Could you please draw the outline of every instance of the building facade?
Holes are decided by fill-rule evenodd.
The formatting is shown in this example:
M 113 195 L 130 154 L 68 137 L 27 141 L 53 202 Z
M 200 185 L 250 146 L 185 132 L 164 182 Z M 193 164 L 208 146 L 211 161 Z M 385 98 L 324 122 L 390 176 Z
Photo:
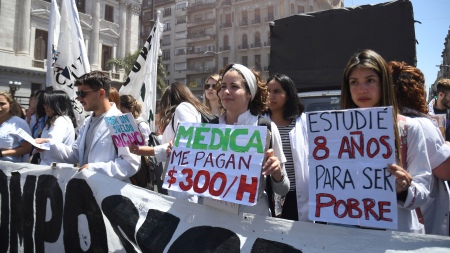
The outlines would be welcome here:
M 437 81 L 442 78 L 450 78 L 450 26 L 449 29 L 444 41 L 444 48 L 442 52 L 442 62 L 439 66 L 438 64 L 439 70 L 437 74 L 437 77 L 434 83 L 432 84 L 428 93 L 428 99 L 431 100 L 434 96 L 436 92 L 436 89 Z
M 14 94 L 26 108 L 28 104 L 28 98 L 33 90 L 45 89 L 46 59 L 47 42 L 51 0 L 0 0 L 0 24 L 2 24 L 2 35 L 0 39 L 0 90 L 10 90 L 9 82 L 21 83 L 20 88 Z M 87 52 L 92 70 L 101 70 L 109 73 L 114 82 L 119 83 L 123 80 L 123 70 L 107 66 L 107 61 L 112 58 L 122 58 L 126 55 L 135 52 L 139 47 L 140 32 L 139 27 L 142 0 L 75 0 L 77 6 Z M 57 0 L 58 5 L 61 9 L 61 0 Z
M 143 4 L 142 8 L 143 14 L 143 27 L 145 27 L 145 21 L 152 16 L 152 10 L 160 10 L 162 14 L 161 22 L 164 26 L 161 48 L 162 52 L 162 59 L 168 73 L 167 80 L 168 84 L 176 81 L 184 83 L 199 97 L 203 95 L 203 83 L 208 76 L 219 71 L 229 63 L 238 62 L 260 71 L 264 77 L 268 77 L 268 70 L 270 55 L 270 22 L 274 20 L 297 14 L 343 7 L 345 1 L 339 0 L 189 0 L 149 0 L 147 4 Z

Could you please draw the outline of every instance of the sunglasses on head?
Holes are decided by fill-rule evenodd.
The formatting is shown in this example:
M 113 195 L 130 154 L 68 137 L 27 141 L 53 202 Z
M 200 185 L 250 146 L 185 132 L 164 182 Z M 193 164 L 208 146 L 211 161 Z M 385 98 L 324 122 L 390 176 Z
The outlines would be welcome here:
M 214 89 L 216 88 L 216 84 L 211 84 L 213 85 L 209 84 L 204 84 L 204 89 L 207 90 L 211 88 Z
M 87 89 L 89 90 L 85 90 L 77 91 L 75 92 L 77 96 L 77 97 L 84 98 L 87 96 L 88 92 L 92 91 L 96 91 L 92 89 Z

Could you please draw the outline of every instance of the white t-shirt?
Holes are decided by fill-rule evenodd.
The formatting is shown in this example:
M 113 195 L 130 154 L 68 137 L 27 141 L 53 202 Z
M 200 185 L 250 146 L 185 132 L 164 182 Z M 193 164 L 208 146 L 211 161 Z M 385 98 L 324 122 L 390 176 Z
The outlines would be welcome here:
M 54 143 L 62 143 L 67 146 L 71 146 L 75 141 L 75 130 L 72 122 L 68 116 L 59 116 L 55 121 L 48 129 L 47 125 L 43 130 L 41 136 L 43 138 L 47 138 L 51 139 Z M 40 165 L 50 165 L 52 162 L 47 152 L 43 152 L 40 154 L 41 160 Z
M 18 147 L 21 143 L 26 141 L 17 135 L 18 129 L 22 129 L 26 132 L 31 136 L 31 131 L 26 121 L 16 116 L 12 116 L 12 117 L 0 125 L 0 149 L 4 150 L 5 149 L 13 149 Z M 0 160 L 5 161 L 10 161 L 15 163 L 18 162 L 22 162 L 23 160 L 22 156 L 5 156 L 0 158 Z

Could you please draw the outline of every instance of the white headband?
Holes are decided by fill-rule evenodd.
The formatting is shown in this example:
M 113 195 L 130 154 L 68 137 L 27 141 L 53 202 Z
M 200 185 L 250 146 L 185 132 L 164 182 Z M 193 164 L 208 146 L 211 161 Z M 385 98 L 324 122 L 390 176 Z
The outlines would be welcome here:
M 255 96 L 257 89 L 257 83 L 256 78 L 252 71 L 248 68 L 243 65 L 239 64 L 233 64 L 232 68 L 239 70 L 244 77 L 244 78 L 246 81 L 250 91 L 251 95 L 251 100 L 253 100 Z

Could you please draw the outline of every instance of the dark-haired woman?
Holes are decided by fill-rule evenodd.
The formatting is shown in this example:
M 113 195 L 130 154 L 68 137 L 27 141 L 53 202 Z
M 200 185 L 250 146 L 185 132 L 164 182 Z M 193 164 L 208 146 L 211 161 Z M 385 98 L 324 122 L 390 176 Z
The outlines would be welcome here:
M 306 126 L 306 117 L 304 113 L 304 106 L 300 102 L 298 98 L 294 83 L 288 76 L 281 74 L 275 74 L 267 79 L 267 86 L 269 93 L 268 113 L 271 119 L 277 126 L 280 134 L 284 152 L 286 159 L 285 167 L 290 183 L 290 188 L 285 197 L 281 199 L 282 208 L 280 218 L 292 220 L 309 221 L 308 216 L 308 206 L 309 192 L 308 188 L 309 176 L 309 169 L 307 160 L 308 156 L 308 144 Z
M 394 88 L 394 84 L 390 75 L 388 66 L 385 60 L 377 53 L 372 50 L 364 50 L 357 53 L 351 57 L 344 71 L 341 92 L 341 109 L 381 107 L 392 106 L 395 134 L 397 164 L 389 164 L 387 169 L 391 174 L 395 176 L 395 188 L 397 195 L 398 219 L 398 231 L 414 233 L 424 233 L 424 227 L 420 222 L 415 209 L 425 204 L 429 195 L 431 176 L 431 166 L 426 150 L 425 135 L 419 122 L 413 118 L 407 117 L 399 114 L 399 106 L 396 100 Z M 406 149 L 404 144 L 412 148 Z
M 43 129 L 41 137 L 50 139 L 50 143 L 61 143 L 71 147 L 75 140 L 75 133 L 76 121 L 70 99 L 66 92 L 61 90 L 55 90 L 44 93 L 44 104 L 45 112 L 48 118 Z M 50 152 L 42 152 L 40 164 L 43 165 L 50 165 L 53 161 Z

